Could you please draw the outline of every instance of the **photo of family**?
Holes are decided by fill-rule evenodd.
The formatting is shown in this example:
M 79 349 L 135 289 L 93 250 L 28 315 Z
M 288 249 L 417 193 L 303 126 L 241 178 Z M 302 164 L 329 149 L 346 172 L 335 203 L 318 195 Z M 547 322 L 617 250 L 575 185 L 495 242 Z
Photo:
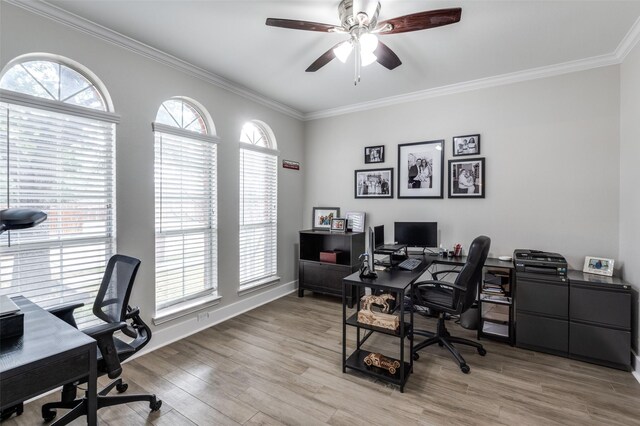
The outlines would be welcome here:
M 355 171 L 355 198 L 393 198 L 393 185 L 392 181 L 393 177 L 393 168 L 384 169 L 358 170 Z
M 340 209 L 335 207 L 313 207 L 313 216 L 312 220 L 313 225 L 313 229 L 318 230 L 323 230 L 321 229 L 329 230 L 331 226 L 331 222 L 333 218 L 338 218 L 340 213 Z
M 484 177 L 484 158 L 468 160 L 449 160 L 449 198 L 485 198 Z
M 480 154 L 480 134 L 475 135 L 459 136 L 453 138 L 453 156 L 478 155 Z
M 374 163 L 380 163 L 384 162 L 384 147 L 382 144 L 381 146 L 377 146 L 365 147 L 365 164 Z
M 444 151 L 444 140 L 423 142 L 399 145 L 398 160 L 398 168 L 399 172 L 398 183 L 398 198 L 442 198 Z

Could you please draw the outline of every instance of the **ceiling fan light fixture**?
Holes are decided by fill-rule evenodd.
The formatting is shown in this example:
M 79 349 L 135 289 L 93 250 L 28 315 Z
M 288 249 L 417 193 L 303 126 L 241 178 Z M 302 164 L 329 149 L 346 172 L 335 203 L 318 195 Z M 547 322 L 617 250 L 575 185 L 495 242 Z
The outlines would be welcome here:
M 377 59 L 376 55 L 371 52 L 368 52 L 362 49 L 361 54 L 361 62 L 362 66 L 366 66 L 371 64 L 377 60 Z
M 361 35 L 359 39 L 360 44 L 363 52 L 372 53 L 375 51 L 378 45 L 378 38 L 374 35 L 370 33 L 366 33 Z
M 339 45 L 335 48 L 334 47 L 333 51 L 335 55 L 342 63 L 346 63 L 347 60 L 350 54 L 353 49 L 353 46 L 351 40 L 347 40 Z

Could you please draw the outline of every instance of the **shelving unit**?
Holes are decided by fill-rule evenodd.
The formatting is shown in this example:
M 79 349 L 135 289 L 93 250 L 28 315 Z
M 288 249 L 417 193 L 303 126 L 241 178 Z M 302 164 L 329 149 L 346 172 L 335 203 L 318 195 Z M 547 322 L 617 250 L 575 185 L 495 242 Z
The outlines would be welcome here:
M 478 339 L 484 337 L 503 341 L 513 345 L 514 341 L 514 315 L 512 291 L 513 287 L 512 268 L 490 267 L 485 272 L 478 299 L 479 324 L 478 329 Z
M 352 232 L 340 233 L 326 231 L 304 230 L 299 232 L 300 243 L 299 248 L 299 281 L 298 296 L 303 298 L 305 290 L 342 297 L 342 279 L 359 269 L 360 263 L 358 259 L 361 254 L 365 252 L 365 234 Z M 320 260 L 320 252 L 336 252 L 336 262 L 334 263 Z M 354 288 L 347 296 L 347 304 L 352 307 L 359 295 Z
M 343 372 L 352 369 L 399 386 L 402 393 L 404 391 L 404 387 L 413 368 L 413 341 L 410 337 L 413 327 L 413 309 L 405 312 L 404 297 L 410 291 L 411 285 L 423 273 L 427 266 L 426 261 L 412 271 L 399 270 L 379 271 L 376 279 L 360 278 L 357 272 L 343 279 L 344 292 L 343 301 Z M 357 319 L 357 313 L 361 308 L 359 299 L 357 300 L 355 313 L 348 314 L 346 295 L 355 292 L 359 292 L 367 286 L 376 294 L 381 292 L 393 294 L 396 302 L 391 313 L 399 316 L 400 322 L 398 329 L 393 330 L 361 323 Z M 374 333 L 384 334 L 398 340 L 398 350 L 399 354 L 397 358 L 385 353 L 384 356 L 400 363 L 400 368 L 393 374 L 384 369 L 365 365 L 365 357 L 374 352 L 371 344 L 367 344 L 367 349 L 363 348 L 365 344 Z M 356 346 L 354 351 L 347 357 L 347 330 L 356 330 Z M 408 342 L 408 348 L 404 347 Z

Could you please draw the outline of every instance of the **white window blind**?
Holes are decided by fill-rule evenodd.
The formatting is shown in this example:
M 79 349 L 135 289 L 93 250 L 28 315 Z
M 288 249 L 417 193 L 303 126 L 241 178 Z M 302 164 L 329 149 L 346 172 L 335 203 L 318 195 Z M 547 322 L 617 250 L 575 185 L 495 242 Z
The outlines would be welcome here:
M 0 294 L 14 295 L 21 294 L 44 307 L 70 302 L 85 302 L 85 307 L 75 313 L 79 325 L 87 325 L 92 320 L 91 307 L 101 281 L 108 259 L 115 253 L 115 205 L 114 165 L 115 123 L 80 116 L 0 102 L 0 208 L 16 207 L 35 208 L 47 213 L 49 219 L 35 228 L 8 232 L 0 236 Z
M 193 133 L 193 137 L 189 137 L 189 131 L 171 127 L 171 133 L 158 131 L 165 126 L 154 123 L 155 135 L 156 261 L 156 307 L 160 310 L 192 299 L 216 293 L 217 287 L 217 243 L 216 144 L 217 138 Z
M 277 156 L 262 149 L 248 148 L 240 148 L 240 234 L 239 238 L 240 290 L 249 288 L 277 275 Z

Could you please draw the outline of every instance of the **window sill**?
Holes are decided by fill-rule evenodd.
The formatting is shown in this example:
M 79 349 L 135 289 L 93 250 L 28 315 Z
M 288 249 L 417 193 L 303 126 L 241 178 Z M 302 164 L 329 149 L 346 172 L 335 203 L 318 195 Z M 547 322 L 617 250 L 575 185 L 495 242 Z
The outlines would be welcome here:
M 280 276 L 272 276 L 267 278 L 253 282 L 244 286 L 238 291 L 238 296 L 242 296 L 272 285 L 276 284 L 280 282 Z
M 155 317 L 152 318 L 153 324 L 157 326 L 190 314 L 219 304 L 222 297 L 216 294 L 181 303 L 180 304 L 163 309 L 157 312 Z

